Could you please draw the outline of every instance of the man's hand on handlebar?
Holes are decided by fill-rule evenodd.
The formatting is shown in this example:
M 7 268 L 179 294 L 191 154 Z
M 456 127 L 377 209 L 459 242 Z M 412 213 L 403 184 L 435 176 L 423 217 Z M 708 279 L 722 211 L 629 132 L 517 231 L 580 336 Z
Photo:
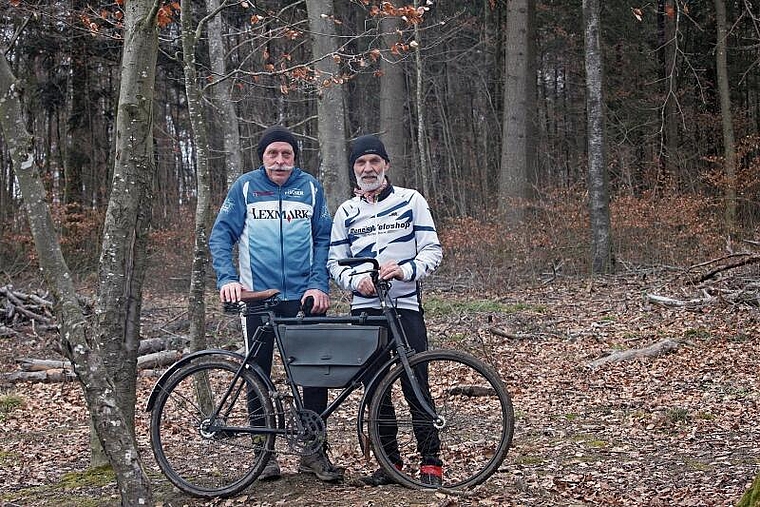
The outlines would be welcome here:
M 241 293 L 244 289 L 243 285 L 238 282 L 230 282 L 221 287 L 219 294 L 221 302 L 235 302 L 239 301 L 241 297 Z
M 381 280 L 390 280 L 394 279 L 403 280 L 403 271 L 401 267 L 394 261 L 390 261 L 385 263 L 380 266 L 378 275 Z
M 384 280 L 389 280 L 396 279 L 403 280 L 403 269 L 394 261 L 389 261 L 379 266 L 378 275 L 379 279 Z M 357 283 L 357 291 L 365 297 L 369 297 L 377 295 L 375 287 L 370 276 L 365 276 Z
M 328 309 L 330 305 L 330 301 L 329 296 L 320 290 L 316 289 L 309 289 L 304 294 L 301 299 L 302 306 L 308 297 L 312 297 L 314 302 L 310 313 L 318 315 L 325 313 Z
M 376 295 L 376 290 L 370 276 L 363 276 L 359 281 L 357 287 L 357 291 L 364 296 L 368 297 Z

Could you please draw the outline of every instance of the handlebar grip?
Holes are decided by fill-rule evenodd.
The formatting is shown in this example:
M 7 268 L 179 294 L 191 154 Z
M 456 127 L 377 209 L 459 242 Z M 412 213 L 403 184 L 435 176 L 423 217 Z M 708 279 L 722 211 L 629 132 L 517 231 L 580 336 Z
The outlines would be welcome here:
M 314 304 L 314 297 L 312 296 L 308 296 L 305 300 L 301 307 L 304 314 L 304 315 L 308 316 L 311 315 Z
M 379 264 L 376 258 L 366 257 L 356 257 L 354 258 L 347 258 L 338 260 L 338 265 L 343 266 L 354 267 L 366 263 L 372 264 L 374 270 L 379 270 Z

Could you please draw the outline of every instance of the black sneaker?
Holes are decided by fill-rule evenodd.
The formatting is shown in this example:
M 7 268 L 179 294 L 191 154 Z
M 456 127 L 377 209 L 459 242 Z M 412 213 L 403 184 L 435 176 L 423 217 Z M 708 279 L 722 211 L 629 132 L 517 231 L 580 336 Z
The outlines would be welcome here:
M 438 465 L 422 465 L 420 468 L 420 482 L 428 486 L 437 488 L 442 486 L 442 482 L 443 474 L 442 467 Z
M 281 471 L 277 459 L 277 455 L 273 453 L 269 454 L 267 463 L 257 478 L 261 481 L 270 481 L 278 479 L 281 477 Z M 266 439 L 261 435 L 255 435 L 251 437 L 254 447 L 254 453 L 256 457 L 259 457 L 264 451 L 262 447 L 264 444 Z
M 271 481 L 279 479 L 281 476 L 281 471 L 277 460 L 276 455 L 272 454 L 264 468 L 257 478 L 261 481 Z
M 299 466 L 299 472 L 306 473 L 313 473 L 321 480 L 327 482 L 340 481 L 344 476 L 344 469 L 336 467 L 331 462 L 324 449 L 310 455 L 302 456 Z
M 398 482 L 386 472 L 383 468 L 379 468 L 372 473 L 372 475 L 359 477 L 357 480 L 360 485 L 365 485 L 374 487 L 395 484 Z M 402 468 L 398 465 L 394 465 L 398 470 Z

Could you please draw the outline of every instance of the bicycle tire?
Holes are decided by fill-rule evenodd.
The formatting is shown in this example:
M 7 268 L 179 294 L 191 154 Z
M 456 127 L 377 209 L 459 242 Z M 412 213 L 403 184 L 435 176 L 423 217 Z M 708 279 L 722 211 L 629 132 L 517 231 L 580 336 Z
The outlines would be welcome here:
M 202 429 L 202 423 L 216 406 L 230 385 L 239 364 L 221 360 L 192 364 L 181 369 L 172 376 L 159 394 L 151 414 L 150 429 L 151 446 L 158 465 L 169 481 L 182 491 L 194 496 L 206 498 L 232 496 L 248 487 L 264 469 L 274 445 L 275 434 L 253 436 L 249 433 L 226 430 L 210 434 Z M 224 415 L 225 424 L 231 427 L 250 427 L 249 398 L 257 398 L 261 407 L 258 413 L 263 427 L 274 428 L 276 421 L 267 389 L 256 373 L 244 371 L 233 388 L 226 404 L 219 412 Z
M 416 354 L 409 359 L 417 378 L 427 368 L 432 401 L 437 414 L 445 418 L 445 426 L 435 431 L 430 417 L 426 416 L 413 423 L 412 410 L 403 393 L 407 375 L 403 367 L 399 364 L 385 375 L 372 395 L 368 425 L 373 451 L 382 468 L 400 484 L 416 489 L 431 488 L 464 489 L 482 483 L 498 470 L 510 447 L 514 430 L 514 413 L 511 399 L 497 372 L 475 357 L 459 351 L 447 350 L 435 350 Z M 424 482 L 420 468 L 423 463 L 423 452 L 441 459 L 443 472 L 442 484 L 438 486 Z M 395 432 L 399 456 L 395 455 L 392 436 Z M 415 433 L 419 433 L 422 444 L 418 445 Z M 435 443 L 436 433 L 440 444 Z M 401 468 L 397 468 L 399 457 Z M 439 452 L 429 452 L 438 448 Z

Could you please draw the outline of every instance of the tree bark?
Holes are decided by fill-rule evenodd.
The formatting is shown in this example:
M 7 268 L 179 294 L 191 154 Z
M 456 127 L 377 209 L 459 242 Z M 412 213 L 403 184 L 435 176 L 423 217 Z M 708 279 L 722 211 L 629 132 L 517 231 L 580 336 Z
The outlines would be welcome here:
M 211 17 L 208 22 L 208 41 L 211 66 L 214 76 L 214 81 L 211 85 L 211 90 L 214 115 L 214 121 L 218 123 L 222 131 L 224 164 L 226 176 L 227 188 L 244 172 L 240 144 L 239 124 L 235 105 L 232 99 L 232 86 L 226 75 L 227 71 L 224 43 L 222 37 L 222 20 L 221 15 L 215 14 L 220 8 L 220 0 L 206 0 L 207 11 Z
M 734 231 L 736 227 L 736 152 L 731 107 L 730 90 L 727 65 L 727 45 L 726 12 L 725 0 L 714 0 L 716 15 L 717 36 L 716 51 L 716 68 L 721 110 L 722 130 L 724 147 L 725 199 L 725 223 L 728 231 Z
M 198 38 L 201 32 L 202 24 L 196 28 L 192 26 L 192 1 L 181 0 L 181 21 L 184 77 L 190 120 L 194 141 L 196 165 L 196 189 L 195 236 L 188 306 L 188 316 L 190 323 L 190 332 L 191 349 L 195 351 L 207 348 L 207 342 L 205 336 L 205 283 L 208 264 L 208 232 L 210 216 L 210 185 L 208 135 L 203 115 L 203 107 L 197 73 L 195 53 Z
M 380 136 L 385 146 L 392 164 L 392 180 L 401 186 L 413 186 L 412 165 L 406 154 L 406 140 L 404 124 L 404 110 L 406 91 L 403 63 L 399 61 L 390 61 L 396 58 L 391 52 L 380 61 L 381 70 L 379 106 L 380 110 Z M 385 46 L 390 49 L 398 39 L 396 32 L 400 25 L 398 17 L 384 17 L 380 24 Z
M 676 183 L 683 175 L 679 172 L 680 165 L 678 147 L 678 129 L 679 113 L 677 92 L 679 83 L 678 69 L 679 49 L 678 29 L 679 7 L 674 0 L 658 0 L 657 11 L 658 39 L 657 43 L 663 88 L 662 120 L 661 129 L 661 143 L 659 156 L 661 169 L 664 173 L 664 180 Z
M 87 98 L 88 82 L 88 50 L 87 39 L 83 36 L 75 36 L 70 39 L 69 53 L 72 66 L 70 92 L 71 106 L 67 123 L 68 130 L 65 159 L 66 163 L 63 172 L 64 176 L 63 203 L 68 204 L 84 204 L 84 195 L 82 194 L 83 174 L 90 171 L 85 169 L 91 162 L 90 156 L 91 152 L 89 138 L 92 134 L 92 126 L 89 120 L 90 114 Z M 72 5 L 73 9 L 78 12 L 86 7 L 86 2 L 82 0 L 75 0 Z
M 419 170 L 421 185 L 421 191 L 423 195 L 430 197 L 431 193 L 431 183 L 432 177 L 427 148 L 427 138 L 425 126 L 426 116 L 424 94 L 423 65 L 421 53 L 421 33 L 417 24 L 414 25 L 415 42 L 418 44 L 414 51 L 415 65 L 415 100 L 417 112 L 417 121 L 416 130 Z M 415 0 L 414 7 L 417 8 L 419 0 Z
M 85 399 L 97 434 L 115 472 L 122 502 L 124 506 L 152 505 L 152 496 L 149 479 L 143 470 L 133 432 L 128 430 L 130 417 L 124 413 L 116 397 L 117 392 L 102 357 L 99 336 L 95 337 L 90 322 L 86 319 L 78 302 L 70 271 L 63 257 L 48 204 L 45 199 L 45 190 L 34 163 L 32 137 L 25 128 L 19 97 L 21 89 L 2 51 L 0 51 L 0 123 L 15 168 L 18 181 L 25 203 L 26 211 L 43 275 L 56 300 L 56 310 L 61 326 L 61 349 L 74 366 L 78 378 L 83 387 Z
M 501 211 L 505 212 L 508 221 L 517 222 L 522 221 L 524 205 L 514 206 L 515 201 L 531 198 L 531 186 L 535 181 L 535 151 L 533 147 L 535 126 L 535 93 L 536 79 L 534 58 L 535 50 L 534 30 L 535 0 L 507 0 L 507 16 L 505 60 L 504 110 L 502 134 L 502 146 L 499 191 L 501 196 L 498 201 Z
M 127 419 L 129 431 L 134 433 L 134 408 L 136 404 L 136 362 L 139 343 L 139 317 L 145 268 L 145 250 L 152 202 L 151 187 L 154 170 L 153 135 L 153 97 L 158 43 L 156 17 L 158 7 L 153 0 L 131 0 L 125 3 L 125 25 L 118 112 L 116 121 L 115 158 L 111 195 L 106 212 L 99 268 L 98 294 L 95 307 L 95 317 L 98 344 L 103 353 L 103 358 L 116 387 L 116 398 Z M 97 460 L 97 448 L 93 454 Z
M 638 349 L 633 349 L 614 353 L 591 362 L 588 366 L 594 368 L 606 363 L 615 362 L 619 362 L 644 357 L 657 357 L 673 351 L 678 348 L 678 343 L 668 338 L 644 348 Z
M 583 0 L 585 34 L 586 101 L 588 138 L 588 174 L 590 222 L 592 242 L 592 273 L 606 273 L 612 269 L 612 236 L 609 203 L 608 174 L 606 164 L 604 128 L 603 72 L 599 27 L 599 17 L 600 7 L 599 0 Z
M 343 82 L 338 64 L 336 60 L 338 53 L 335 25 L 333 20 L 334 8 L 332 0 L 306 0 L 312 44 L 312 54 L 315 61 L 315 73 L 318 85 L 317 105 L 318 115 L 318 135 L 321 159 L 317 176 L 323 183 L 329 209 L 332 213 L 350 194 L 351 185 L 347 163 Z

